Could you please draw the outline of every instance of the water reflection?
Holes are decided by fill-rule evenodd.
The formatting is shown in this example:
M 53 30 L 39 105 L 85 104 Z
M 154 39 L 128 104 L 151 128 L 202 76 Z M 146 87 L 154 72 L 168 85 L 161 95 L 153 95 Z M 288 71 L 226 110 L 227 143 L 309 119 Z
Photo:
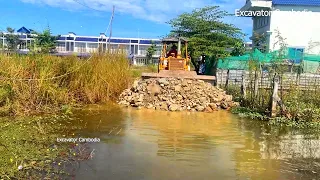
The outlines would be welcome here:
M 318 174 L 316 166 L 319 158 L 319 137 L 302 135 L 301 132 L 291 130 L 287 128 L 273 128 L 262 122 L 243 120 L 225 111 L 219 111 L 211 114 L 205 113 L 168 112 L 147 110 L 122 109 L 114 106 L 108 106 L 107 110 L 91 111 L 96 113 L 78 114 L 84 121 L 86 127 L 81 133 L 93 136 L 98 136 L 104 138 L 104 143 L 94 144 L 92 145 L 98 152 L 94 160 L 86 163 L 90 166 L 86 166 L 79 171 L 78 178 L 129 179 L 256 179 L 298 179 L 302 177 L 317 178 Z M 117 140 L 116 144 L 110 142 Z
M 109 142 L 117 143 L 121 143 L 121 139 L 120 137 L 125 135 L 126 128 L 126 124 L 125 120 L 129 118 L 130 119 L 129 114 L 124 112 L 120 107 L 111 104 L 107 106 L 103 106 L 95 105 L 88 107 L 84 110 L 79 111 L 75 113 L 75 117 L 80 119 L 80 123 L 82 124 L 82 128 L 79 134 L 84 137 L 93 137 L 91 138 L 98 137 L 102 141 L 106 143 L 111 143 Z

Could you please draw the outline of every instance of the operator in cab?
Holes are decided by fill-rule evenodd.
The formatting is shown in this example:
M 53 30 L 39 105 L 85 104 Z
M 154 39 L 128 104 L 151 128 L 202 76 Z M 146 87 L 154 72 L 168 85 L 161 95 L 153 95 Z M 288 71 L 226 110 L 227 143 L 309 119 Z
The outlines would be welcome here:
M 174 54 L 173 58 L 174 57 L 177 58 L 177 46 L 175 45 L 173 45 L 171 49 L 167 54 L 167 57 L 172 56 Z

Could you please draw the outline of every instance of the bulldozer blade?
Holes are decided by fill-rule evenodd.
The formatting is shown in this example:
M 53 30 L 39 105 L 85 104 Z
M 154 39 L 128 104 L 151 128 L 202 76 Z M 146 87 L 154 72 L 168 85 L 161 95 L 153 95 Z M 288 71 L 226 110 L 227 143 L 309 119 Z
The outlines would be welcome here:
M 191 79 L 195 79 L 207 81 L 215 81 L 216 79 L 216 77 L 215 76 L 201 75 L 196 75 L 198 74 L 194 71 L 175 70 L 174 70 L 162 70 L 158 73 L 142 73 L 142 78 L 176 78 Z

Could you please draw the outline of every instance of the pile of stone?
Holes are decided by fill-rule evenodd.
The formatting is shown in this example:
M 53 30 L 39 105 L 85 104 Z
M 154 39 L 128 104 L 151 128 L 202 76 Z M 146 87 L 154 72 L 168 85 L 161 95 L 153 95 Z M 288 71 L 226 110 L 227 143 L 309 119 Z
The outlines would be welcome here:
M 140 108 L 144 107 L 150 109 L 162 110 L 171 111 L 190 111 L 211 112 L 215 111 L 219 109 L 228 109 L 231 107 L 237 106 L 239 104 L 232 101 L 232 95 L 227 95 L 225 91 L 214 86 L 201 80 L 194 80 L 175 78 L 151 78 L 153 79 L 136 80 L 131 88 L 126 90 L 120 95 L 118 103 L 125 106 L 130 106 Z

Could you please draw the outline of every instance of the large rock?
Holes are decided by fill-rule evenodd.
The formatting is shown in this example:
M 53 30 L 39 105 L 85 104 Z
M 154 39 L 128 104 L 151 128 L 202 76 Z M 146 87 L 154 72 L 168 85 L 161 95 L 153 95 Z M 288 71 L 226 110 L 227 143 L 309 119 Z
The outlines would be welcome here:
M 175 104 L 171 104 L 169 107 L 169 110 L 172 111 L 176 111 L 180 109 L 181 107 L 179 105 Z
M 227 102 L 226 103 L 225 101 L 221 102 L 221 106 L 220 104 L 221 108 L 226 109 L 228 109 L 229 106 Z
M 158 83 L 161 85 L 162 84 L 166 86 L 167 85 L 169 85 L 169 82 L 164 78 L 162 78 L 158 80 Z
M 167 103 L 163 102 L 161 103 L 160 104 L 160 110 L 163 110 L 168 111 L 169 110 L 168 107 Z
M 214 111 L 218 110 L 218 106 L 214 103 L 210 103 L 208 106 Z
M 160 95 L 161 89 L 161 87 L 157 84 L 151 83 L 147 86 L 147 90 L 149 94 L 156 95 L 156 97 L 159 93 Z
M 196 105 L 196 110 L 200 112 L 204 111 L 205 107 L 198 105 L 197 107 Z
M 204 111 L 205 112 L 210 113 L 214 111 L 212 110 L 209 106 L 205 108 Z
M 155 108 L 152 104 L 148 104 L 147 107 L 149 109 L 155 109 Z
M 174 88 L 174 89 L 176 92 L 180 92 L 182 88 L 181 87 L 180 85 L 176 85 Z

